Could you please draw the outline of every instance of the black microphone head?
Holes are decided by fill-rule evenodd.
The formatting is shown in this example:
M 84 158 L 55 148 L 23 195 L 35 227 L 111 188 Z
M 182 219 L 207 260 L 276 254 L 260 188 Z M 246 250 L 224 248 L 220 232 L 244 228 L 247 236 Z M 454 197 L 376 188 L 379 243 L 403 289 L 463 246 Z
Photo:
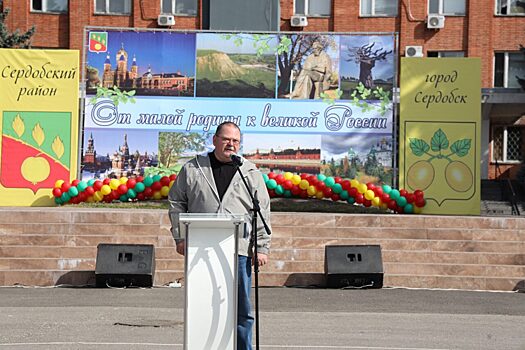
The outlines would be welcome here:
M 240 166 L 242 165 L 244 160 L 243 157 L 240 156 L 234 153 L 233 152 L 230 156 L 230 158 L 232 161 L 234 165 Z

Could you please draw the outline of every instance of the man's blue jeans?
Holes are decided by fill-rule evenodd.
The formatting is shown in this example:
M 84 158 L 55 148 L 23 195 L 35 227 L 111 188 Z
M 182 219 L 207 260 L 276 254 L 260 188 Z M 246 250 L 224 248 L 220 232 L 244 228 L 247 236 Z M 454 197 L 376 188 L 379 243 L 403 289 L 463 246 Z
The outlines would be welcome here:
M 251 281 L 252 261 L 252 257 L 238 255 L 238 292 L 237 337 L 237 350 L 252 350 L 252 332 L 254 320 L 251 308 L 251 301 L 250 297 L 251 291 Z

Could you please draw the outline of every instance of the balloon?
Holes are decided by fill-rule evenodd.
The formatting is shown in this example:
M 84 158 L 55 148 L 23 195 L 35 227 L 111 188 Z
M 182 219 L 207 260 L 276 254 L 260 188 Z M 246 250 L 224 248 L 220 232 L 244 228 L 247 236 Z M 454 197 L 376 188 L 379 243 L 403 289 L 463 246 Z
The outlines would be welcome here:
M 128 178 L 124 176 L 125 177 L 121 177 L 119 180 L 120 184 L 126 184 L 128 180 Z
M 67 193 L 72 197 L 74 197 L 78 195 L 79 193 L 78 189 L 74 186 L 71 186 Z
M 109 185 L 109 186 L 112 190 L 116 190 L 121 183 L 118 179 L 111 179 Z
M 389 194 L 391 199 L 396 200 L 400 197 L 400 194 L 398 190 L 396 189 L 393 189 L 387 193 Z
M 301 199 L 302 198 L 308 198 L 308 194 L 307 194 L 306 190 L 302 190 L 299 195 Z
M 68 192 L 66 191 L 67 192 L 63 192 L 60 198 L 61 198 L 62 202 L 65 203 L 69 201 L 71 197 L 70 196 Z
M 84 181 L 80 181 L 77 185 L 77 189 L 80 191 L 84 191 L 88 186 L 88 184 Z
M 339 194 L 339 195 L 342 200 L 347 200 L 349 197 L 348 191 L 344 190 L 342 190 Z
M 332 196 L 333 192 L 331 188 L 329 187 L 325 187 L 325 189 L 323 191 L 325 197 L 328 198 Z
M 102 200 L 104 196 L 103 195 L 100 191 L 98 191 L 93 194 L 94 201 L 98 202 Z
M 337 176 L 338 177 L 334 177 L 334 178 L 335 183 L 339 183 L 338 184 L 342 182 L 343 180 L 342 178 Z
M 108 185 L 103 185 L 100 191 L 104 196 L 110 194 L 111 192 L 111 187 Z
M 93 184 L 94 184 L 96 180 L 92 178 L 93 179 L 89 179 L 87 182 L 88 187 L 89 186 L 93 186 Z
M 412 204 L 406 204 L 403 209 L 405 213 L 408 213 L 409 214 L 414 212 L 414 208 Z
M 146 187 L 143 192 L 145 197 L 148 198 L 153 196 L 153 189 L 152 191 L 151 187 Z
M 367 188 L 366 184 L 360 183 L 357 188 L 357 189 L 360 194 L 364 194 L 367 190 Z
M 338 201 L 340 200 L 340 196 L 339 195 L 334 193 L 331 197 L 332 201 Z
M 291 180 L 294 185 L 298 185 L 301 181 L 301 177 L 298 175 L 293 175 L 293 176 Z
M 169 193 L 169 186 L 162 186 L 161 191 L 160 189 L 161 194 L 163 197 L 167 197 Z M 128 192 L 129 194 L 129 191 Z
M 284 189 L 281 185 L 277 185 L 275 189 L 275 194 L 281 196 L 284 194 Z
M 414 195 L 418 198 L 422 198 L 424 196 L 424 192 L 420 190 L 416 190 L 415 192 L 414 190 Z
M 283 174 L 278 174 L 278 175 L 274 177 L 275 181 L 279 184 L 281 184 L 285 181 L 287 180 L 285 179 Z
M 138 193 L 140 193 L 144 191 L 145 187 L 144 183 L 140 182 L 137 182 L 135 186 L 134 185 L 134 190 Z
M 60 188 L 64 182 L 64 180 L 57 180 L 55 183 L 54 187 L 56 188 Z
M 271 179 L 276 179 L 274 178 L 278 175 L 273 172 L 269 172 L 271 173 L 268 173 L 268 178 Z
M 146 199 L 144 193 L 137 193 L 137 197 L 136 198 L 141 201 Z
M 111 180 L 112 179 L 106 178 L 102 181 L 104 185 L 109 185 L 109 184 Z
M 411 193 L 407 193 L 405 196 L 405 199 L 406 197 L 408 203 L 414 203 L 415 199 L 416 199 L 415 195 Z
M 353 197 L 349 197 L 347 200 L 348 203 L 350 204 L 354 204 L 355 202 L 355 198 Z
M 93 203 L 95 201 L 93 196 L 91 195 L 86 198 L 86 202 L 91 203 Z
M 298 196 L 301 192 L 301 189 L 296 185 L 294 185 L 291 190 L 292 195 Z
M 59 205 L 63 204 L 63 202 L 60 197 L 55 197 L 54 200 L 57 205 Z
M 293 186 L 293 184 L 291 180 L 284 180 L 282 183 L 283 188 L 286 190 L 291 190 Z
M 342 190 L 342 185 L 339 183 L 335 183 L 332 187 L 332 189 L 333 193 L 337 194 L 341 193 L 343 189 Z
M 363 203 L 365 199 L 363 195 L 364 194 L 358 193 L 355 197 L 355 202 L 361 204 Z
M 99 191 L 103 185 L 103 182 L 99 180 L 97 180 L 93 183 L 93 187 L 95 191 Z
M 293 178 L 293 174 L 290 172 L 285 172 L 283 176 L 284 176 L 285 180 L 291 180 Z
M 315 195 L 317 191 L 315 186 L 309 186 L 307 190 L 307 194 L 310 196 L 314 196 Z
M 327 177 L 324 181 L 326 185 L 326 186 L 331 187 L 335 184 L 335 179 L 332 177 Z
M 52 191 L 53 196 L 56 197 L 60 197 L 62 194 L 62 192 L 60 188 L 54 188 Z
M 391 186 L 384 184 L 382 187 L 384 193 L 390 194 L 388 193 L 392 190 Z
M 136 192 L 132 189 L 128 189 L 127 194 L 126 192 L 127 197 L 131 198 L 132 199 L 136 197 Z
M 350 182 L 351 187 L 356 188 L 358 187 L 359 183 L 359 181 L 355 179 L 352 179 Z
M 80 181 L 81 180 L 75 179 L 71 182 L 72 187 L 73 186 L 77 186 Z
M 407 203 L 407 201 L 405 197 L 401 196 L 399 196 L 396 200 L 397 204 L 401 207 L 404 207 Z
M 318 174 L 317 177 L 317 178 L 319 181 L 323 181 L 324 182 L 326 178 L 326 176 L 322 174 Z
M 63 182 L 60 187 L 62 192 L 63 193 L 67 192 L 70 189 L 71 185 L 69 183 L 65 182 Z
M 399 191 L 400 195 L 404 197 L 406 196 L 408 192 L 404 189 L 400 189 Z
M 162 196 L 160 192 L 161 191 L 155 191 L 153 194 L 152 198 L 156 200 L 158 200 L 162 198 Z
M 117 192 L 121 195 L 123 195 L 128 191 L 128 187 L 124 184 L 120 184 L 117 188 Z
M 151 187 L 153 190 L 154 191 L 160 191 L 162 187 L 162 183 L 161 185 L 160 181 L 155 181 L 151 186 Z
M 161 175 L 157 174 L 152 177 L 153 182 L 154 182 L 161 181 L 159 180 L 163 177 Z
M 177 176 L 176 174 L 172 174 L 169 176 L 170 180 L 171 181 L 172 181 L 176 180 Z M 265 173 L 264 175 L 266 175 Z
M 304 179 L 300 181 L 299 186 L 302 190 L 304 190 L 308 189 L 309 185 L 310 185 L 308 181 L 305 179 Z
M 266 182 L 269 178 L 267 174 L 262 174 L 264 182 L 266 183 Z
M 358 194 L 358 190 L 355 187 L 351 187 L 349 191 L 348 192 L 351 197 L 356 198 L 354 197 Z
M 133 188 L 135 187 L 137 183 L 135 179 L 131 178 L 130 180 L 129 178 L 126 184 L 127 187 L 129 188 Z
M 370 207 L 372 204 L 370 200 L 365 199 L 363 203 L 364 206 L 366 207 Z
M 373 206 L 379 207 L 381 204 L 381 199 L 378 197 L 373 197 L 371 201 Z
M 153 184 L 153 180 L 152 177 L 148 176 L 144 178 L 143 182 L 146 187 L 148 187 L 152 185 Z
M 128 197 L 124 194 L 120 196 L 119 199 L 121 202 L 126 202 L 128 201 Z
M 168 186 L 170 189 L 172 187 L 175 182 L 175 180 L 171 180 Z
M 292 194 L 290 190 L 285 190 L 284 195 L 284 197 L 288 198 L 292 197 Z
M 351 185 L 349 180 L 343 180 L 341 183 L 342 189 L 347 191 L 350 190 L 351 186 Z
M 163 187 L 164 186 L 169 186 L 170 180 L 168 176 L 164 176 L 159 180 Z
M 426 200 L 423 198 L 418 198 L 414 203 L 416 206 L 417 207 L 421 208 L 425 206 L 426 204 Z
M 369 189 L 364 192 L 364 197 L 368 200 L 372 200 L 375 196 L 375 194 L 373 190 L 372 190 Z
M 267 188 L 272 190 L 276 188 L 277 187 L 277 183 L 274 179 L 270 179 L 266 184 Z
M 317 191 L 315 195 L 317 199 L 323 199 L 324 197 L 324 192 L 322 191 Z

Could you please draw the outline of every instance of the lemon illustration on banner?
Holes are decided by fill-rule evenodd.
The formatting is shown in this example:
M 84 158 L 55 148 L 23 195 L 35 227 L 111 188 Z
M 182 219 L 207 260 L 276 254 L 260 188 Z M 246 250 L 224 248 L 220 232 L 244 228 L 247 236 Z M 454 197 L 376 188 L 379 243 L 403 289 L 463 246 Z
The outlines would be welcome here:
M 34 193 L 41 188 L 52 188 L 56 178 L 68 178 L 70 170 L 70 154 L 69 150 L 70 140 L 71 113 L 65 112 L 4 112 L 2 128 L 2 144 L 0 176 L 1 185 L 8 188 L 30 188 Z

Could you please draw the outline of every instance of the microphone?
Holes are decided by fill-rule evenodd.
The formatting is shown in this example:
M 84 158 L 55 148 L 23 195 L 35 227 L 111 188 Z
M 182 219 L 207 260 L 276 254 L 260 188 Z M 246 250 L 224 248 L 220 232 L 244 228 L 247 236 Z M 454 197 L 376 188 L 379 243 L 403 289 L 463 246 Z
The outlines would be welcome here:
M 234 153 L 233 152 L 230 156 L 230 158 L 233 164 L 237 166 L 241 166 L 243 164 L 244 160 L 244 158 L 243 157 L 238 155 Z

